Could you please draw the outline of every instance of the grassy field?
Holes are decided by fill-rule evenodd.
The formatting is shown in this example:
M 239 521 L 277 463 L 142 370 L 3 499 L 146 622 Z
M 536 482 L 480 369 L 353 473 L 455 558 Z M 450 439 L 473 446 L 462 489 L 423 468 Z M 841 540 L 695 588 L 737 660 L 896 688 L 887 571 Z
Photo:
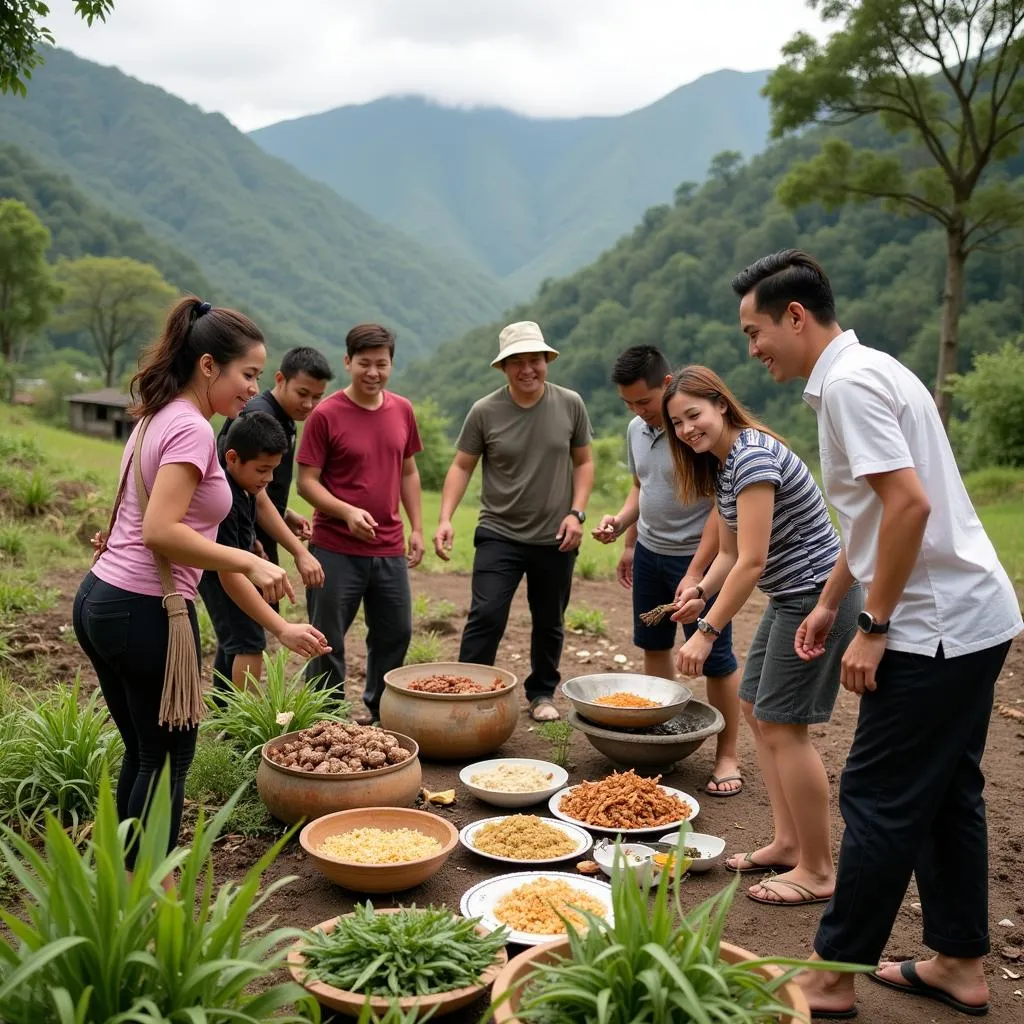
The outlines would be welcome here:
M 116 487 L 120 445 L 85 437 L 39 423 L 23 411 L 11 410 L 6 423 L 0 430 L 0 439 L 6 438 L 15 445 L 24 442 L 36 445 L 51 465 L 56 479 L 83 480 L 96 486 L 101 492 L 94 514 L 105 518 L 109 513 L 109 503 Z M 1020 594 L 1024 596 L 1024 470 L 990 469 L 970 475 L 965 479 L 981 518 Z M 461 506 L 455 517 L 455 544 L 450 563 L 444 563 L 433 554 L 431 539 L 438 520 L 440 494 L 424 493 L 424 530 L 428 550 L 420 572 L 470 571 L 473 555 L 472 537 L 478 508 L 469 500 Z M 81 560 L 81 545 L 71 536 L 56 529 L 49 531 L 22 531 L 30 555 L 18 569 L 18 580 L 10 579 L 11 569 L 0 570 L 0 591 L 4 585 L 31 587 L 43 566 Z M 612 577 L 621 545 L 605 546 L 597 543 L 586 533 L 576 572 L 587 579 Z M 598 497 L 591 501 L 591 519 L 595 523 L 603 513 L 617 511 L 618 503 Z M 4 488 L 3 473 L 17 473 L 0 444 L 0 489 Z M 20 529 L 16 524 L 0 522 L 0 554 L 8 531 Z M 308 515 L 309 509 L 296 494 L 291 506 Z M 78 498 L 80 512 L 87 498 Z

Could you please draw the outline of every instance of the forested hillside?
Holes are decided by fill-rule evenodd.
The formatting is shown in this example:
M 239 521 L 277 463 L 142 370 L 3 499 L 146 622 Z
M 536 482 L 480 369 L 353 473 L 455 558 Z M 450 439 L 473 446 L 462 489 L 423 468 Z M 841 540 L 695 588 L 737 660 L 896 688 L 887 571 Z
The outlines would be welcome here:
M 268 154 L 218 114 L 208 114 L 163 91 L 59 50 L 46 50 L 46 64 L 36 71 L 27 97 L 0 97 L 0 139 L 27 151 L 52 171 L 66 174 L 94 200 L 134 221 L 196 262 L 216 289 L 213 301 L 231 298 L 260 320 L 277 347 L 293 342 L 338 347 L 352 323 L 378 318 L 399 330 L 401 358 L 429 351 L 436 343 L 496 315 L 506 301 L 502 289 L 486 274 L 450 258 L 439 257 Z
M 805 248 L 823 261 L 837 290 L 841 325 L 855 328 L 864 341 L 897 355 L 932 385 L 934 378 L 943 277 L 944 238 L 928 219 L 901 219 L 873 204 L 848 207 L 834 215 L 812 206 L 790 213 L 775 198 L 776 187 L 793 162 L 817 150 L 817 133 L 775 146 L 743 167 L 720 163 L 714 176 L 699 190 L 681 189 L 674 204 L 651 207 L 633 232 L 587 267 L 566 279 L 545 283 L 535 300 L 512 309 L 504 318 L 441 347 L 435 355 L 395 382 L 415 396 L 432 395 L 457 424 L 474 399 L 503 381 L 489 366 L 502 322 L 535 318 L 562 355 L 551 369 L 551 379 L 580 390 L 599 430 L 619 429 L 626 420 L 619 400 L 607 377 L 615 355 L 630 344 L 653 343 L 663 347 L 673 363 L 700 362 L 718 369 L 745 400 L 783 429 L 809 437 L 814 426 L 800 410 L 800 387 L 776 387 L 760 364 L 748 358 L 729 281 L 736 272 L 758 256 L 789 246 Z M 1024 249 L 999 254 L 977 253 L 968 264 L 965 314 L 961 322 L 960 371 L 968 370 L 974 353 L 992 351 L 1024 331 Z M 1024 156 L 1003 167 L 1005 173 L 1024 175 Z M 874 145 L 884 144 L 885 138 L 864 126 Z
M 567 119 L 527 118 L 499 109 L 448 109 L 419 98 L 389 98 L 283 122 L 252 132 L 252 137 L 269 152 L 280 156 L 311 177 L 326 183 L 367 211 L 432 247 L 443 247 L 504 279 L 516 297 L 530 293 L 545 277 L 564 275 L 587 263 L 629 229 L 650 204 L 667 200 L 680 180 L 702 180 L 711 156 L 725 149 L 751 155 L 764 148 L 768 129 L 768 102 L 759 94 L 768 72 L 743 73 L 725 70 L 702 77 L 648 106 L 621 116 Z

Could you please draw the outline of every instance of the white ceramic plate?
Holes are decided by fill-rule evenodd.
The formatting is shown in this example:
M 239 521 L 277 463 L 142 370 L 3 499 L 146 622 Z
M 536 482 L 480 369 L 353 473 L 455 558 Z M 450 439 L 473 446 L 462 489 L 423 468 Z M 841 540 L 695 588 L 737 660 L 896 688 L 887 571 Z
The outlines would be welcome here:
M 576 847 L 572 852 L 551 858 L 533 859 L 512 858 L 489 853 L 477 848 L 474 844 L 476 834 L 485 826 L 492 823 L 498 824 L 508 816 L 498 816 L 477 821 L 465 826 L 460 832 L 460 840 L 463 846 L 480 856 L 496 861 L 522 865 L 555 863 L 580 857 L 590 849 L 593 839 L 586 830 L 575 825 L 545 817 L 539 819 L 546 824 L 558 829 L 576 842 Z
M 567 787 L 552 796 L 549 801 L 549 810 L 559 820 L 579 826 L 593 832 L 612 835 L 636 835 L 649 833 L 680 826 L 685 821 L 692 821 L 700 812 L 699 802 L 692 796 L 682 791 L 663 785 L 658 786 L 667 795 L 674 795 L 687 803 L 692 809 L 689 817 L 655 826 L 630 829 L 618 829 L 594 825 L 567 815 L 560 810 L 559 806 L 564 796 L 572 792 L 576 787 Z
M 606 921 L 613 924 L 612 891 L 610 884 L 602 880 L 566 872 L 531 871 L 508 874 L 485 880 L 470 888 L 463 896 L 460 903 L 460 911 L 466 918 L 479 918 L 484 927 L 494 930 L 502 925 L 494 915 L 493 909 L 504 896 L 520 886 L 542 878 L 567 881 L 570 885 L 601 902 L 606 908 Z M 539 934 L 510 930 L 509 943 L 527 946 L 539 945 L 565 936 L 561 934 Z
M 510 757 L 491 759 L 470 764 L 461 770 L 459 774 L 460 781 L 477 798 L 494 806 L 506 808 L 519 808 L 541 803 L 549 799 L 552 794 L 565 786 L 568 780 L 568 772 L 556 764 L 542 760 Z M 503 764 L 533 768 L 551 776 L 550 785 L 540 790 L 524 792 L 505 792 L 490 790 L 474 784 L 471 779 L 475 776 L 492 770 Z

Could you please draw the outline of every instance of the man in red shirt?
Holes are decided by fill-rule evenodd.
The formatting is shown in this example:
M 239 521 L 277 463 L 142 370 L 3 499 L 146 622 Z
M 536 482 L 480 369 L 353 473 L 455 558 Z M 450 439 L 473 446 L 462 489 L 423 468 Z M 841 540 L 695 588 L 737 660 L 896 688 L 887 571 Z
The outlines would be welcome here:
M 299 469 L 298 491 L 315 509 L 310 549 L 322 565 L 326 579 L 321 589 L 305 591 L 310 621 L 328 637 L 333 652 L 309 662 L 307 680 L 326 674 L 324 685 L 342 688 L 346 675 L 343 639 L 363 602 L 366 626 L 367 664 L 363 700 L 367 710 L 352 716 L 358 724 L 368 724 L 377 718 L 385 673 L 402 665 L 413 631 L 408 569 L 419 564 L 423 555 L 421 484 L 414 457 L 422 448 L 411 402 L 386 390 L 394 355 L 395 334 L 378 324 L 362 324 L 347 334 L 345 366 L 352 380 L 347 387 L 323 400 L 306 421 L 297 457 Z M 405 508 L 411 528 L 407 546 L 398 502 Z

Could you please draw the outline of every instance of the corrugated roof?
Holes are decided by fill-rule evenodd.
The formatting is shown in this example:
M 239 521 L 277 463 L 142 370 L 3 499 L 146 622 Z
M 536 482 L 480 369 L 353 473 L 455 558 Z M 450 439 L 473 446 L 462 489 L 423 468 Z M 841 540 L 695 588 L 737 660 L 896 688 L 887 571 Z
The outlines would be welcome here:
M 68 397 L 68 401 L 77 403 L 102 405 L 111 407 L 126 408 L 132 401 L 131 396 L 116 388 L 105 388 L 99 390 L 75 394 Z

